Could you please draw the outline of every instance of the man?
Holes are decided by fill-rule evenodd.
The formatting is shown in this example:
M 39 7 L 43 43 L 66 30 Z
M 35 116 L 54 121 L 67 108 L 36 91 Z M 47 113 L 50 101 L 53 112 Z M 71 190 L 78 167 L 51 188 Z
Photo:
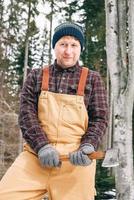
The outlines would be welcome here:
M 81 27 L 73 23 L 68 22 L 60 25 L 56 28 L 53 36 L 52 43 L 56 58 L 54 64 L 41 69 L 34 69 L 28 76 L 21 93 L 19 122 L 25 142 L 24 146 L 24 150 L 18 157 L 2 179 L 0 185 L 0 199 L 5 200 L 23 200 L 27 199 L 36 200 L 41 200 L 48 191 L 49 200 L 93 200 L 95 195 L 95 169 L 96 165 L 95 160 L 90 160 L 87 155 L 97 150 L 102 137 L 105 132 L 107 125 L 107 102 L 105 89 L 99 73 L 84 68 L 79 65 L 79 60 L 80 54 L 83 49 L 84 41 L 84 36 Z M 60 155 L 66 155 L 70 158 L 66 161 L 60 161 Z

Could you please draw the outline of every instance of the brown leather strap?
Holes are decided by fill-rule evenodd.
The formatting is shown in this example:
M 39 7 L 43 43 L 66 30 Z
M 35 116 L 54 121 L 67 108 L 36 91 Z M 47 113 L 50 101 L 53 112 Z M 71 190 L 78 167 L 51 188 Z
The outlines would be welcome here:
M 43 69 L 43 74 L 42 81 L 42 85 L 41 90 L 43 90 L 48 91 L 49 85 L 49 66 L 45 66 Z
M 80 78 L 77 92 L 77 95 L 84 96 L 84 93 L 86 82 L 87 77 L 89 69 L 85 67 L 82 67 L 81 75 Z

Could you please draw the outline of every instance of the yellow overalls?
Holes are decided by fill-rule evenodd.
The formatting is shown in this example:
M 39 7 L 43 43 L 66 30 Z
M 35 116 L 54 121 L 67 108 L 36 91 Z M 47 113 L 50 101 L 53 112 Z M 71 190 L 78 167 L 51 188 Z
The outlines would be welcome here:
M 81 166 L 75 166 L 70 163 L 70 161 L 63 161 L 61 168 L 53 168 L 41 167 L 37 156 L 31 148 L 26 143 L 24 146 L 24 150 L 18 157 L 9 169 L 5 175 L 2 179 L 0 183 L 0 200 L 41 200 L 46 192 L 48 192 L 49 200 L 94 200 L 95 190 L 95 175 L 96 163 L 94 160 L 91 165 L 85 167 Z M 61 155 L 67 155 L 71 152 L 77 150 L 80 144 L 81 138 L 86 131 L 88 124 L 88 117 L 83 97 L 84 93 L 85 84 L 88 71 L 86 68 L 82 68 L 82 71 L 78 87 L 77 94 L 75 95 L 62 94 L 50 92 L 48 91 L 49 75 L 49 68 L 44 68 L 43 73 L 42 90 L 39 98 L 38 109 L 38 115 L 40 124 L 46 133 L 51 143 L 57 150 Z

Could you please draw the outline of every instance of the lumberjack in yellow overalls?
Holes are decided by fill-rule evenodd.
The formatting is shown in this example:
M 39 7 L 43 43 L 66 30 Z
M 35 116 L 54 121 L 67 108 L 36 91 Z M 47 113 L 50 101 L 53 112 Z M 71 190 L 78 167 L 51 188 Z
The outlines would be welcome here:
M 29 142 L 30 139 L 24 136 L 27 142 L 24 146 L 24 150 L 18 157 L 9 169 L 3 178 L 0 183 L 0 200 L 41 200 L 46 192 L 48 192 L 49 200 L 94 200 L 95 192 L 95 176 L 96 162 L 87 158 L 86 152 L 83 153 L 81 149 L 85 146 L 83 142 L 83 146 L 81 141 L 87 130 L 89 125 L 88 113 L 84 101 L 84 93 L 86 85 L 87 77 L 90 74 L 87 68 L 82 68 L 78 81 L 76 94 L 60 93 L 49 91 L 49 85 L 51 85 L 53 81 L 50 76 L 50 68 L 46 67 L 43 71 L 41 92 L 38 101 L 38 118 L 40 126 L 44 133 L 44 137 L 47 137 L 49 144 L 44 145 L 36 151 L 36 149 L 32 148 L 32 143 Z M 56 38 L 57 46 L 57 63 L 65 67 L 74 66 L 74 65 L 78 59 L 80 50 L 82 48 L 81 37 L 79 41 L 72 37 L 62 37 L 57 39 Z M 48 149 L 53 149 L 56 156 L 54 159 L 47 156 L 44 156 Z M 62 162 L 60 167 L 59 155 L 70 155 L 70 160 Z M 85 145 L 91 149 L 91 152 L 94 151 L 93 145 L 87 142 Z M 76 25 L 70 24 L 66 26 L 70 33 L 70 27 L 76 29 Z M 67 49 L 62 53 L 58 51 L 63 49 L 62 48 Z M 61 28 L 66 29 L 65 23 Z M 68 33 L 63 31 L 63 36 Z M 101 94 L 101 88 L 99 85 L 99 91 Z M 60 55 L 64 55 L 61 58 Z M 53 160 L 53 163 L 49 162 Z M 34 139 L 34 135 L 30 136 L 33 137 Z

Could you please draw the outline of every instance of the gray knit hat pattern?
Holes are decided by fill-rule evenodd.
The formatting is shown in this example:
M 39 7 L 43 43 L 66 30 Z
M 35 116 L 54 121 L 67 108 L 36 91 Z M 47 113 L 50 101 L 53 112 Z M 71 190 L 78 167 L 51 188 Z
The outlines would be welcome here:
M 81 46 L 81 50 L 83 49 L 84 43 L 84 34 L 82 29 L 81 26 L 78 25 L 74 23 L 70 22 L 66 22 L 64 23 L 63 23 L 55 28 L 53 37 L 52 42 L 52 47 L 54 48 L 56 43 L 57 43 L 58 40 L 64 36 L 72 36 L 79 40 Z

